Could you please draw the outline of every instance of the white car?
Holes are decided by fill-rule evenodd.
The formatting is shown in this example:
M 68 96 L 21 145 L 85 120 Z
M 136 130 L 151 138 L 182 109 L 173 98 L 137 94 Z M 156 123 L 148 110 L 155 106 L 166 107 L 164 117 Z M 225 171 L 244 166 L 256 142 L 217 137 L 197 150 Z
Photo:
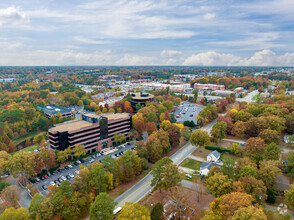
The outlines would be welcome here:
M 68 180 L 63 176 L 61 176 L 61 178 L 63 181 Z

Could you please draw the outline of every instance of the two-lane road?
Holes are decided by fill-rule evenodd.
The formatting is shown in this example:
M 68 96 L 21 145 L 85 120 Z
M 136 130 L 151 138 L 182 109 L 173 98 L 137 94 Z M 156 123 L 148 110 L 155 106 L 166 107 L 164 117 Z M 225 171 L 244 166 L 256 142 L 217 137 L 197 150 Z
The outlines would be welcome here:
M 124 206 L 126 202 L 137 202 L 139 201 L 150 192 L 153 188 L 151 185 L 152 175 L 149 173 L 132 187 L 114 200 L 118 203 L 116 207 L 120 207 Z M 184 161 L 196 148 L 197 147 L 193 146 L 189 141 L 188 143 L 176 152 L 170 157 L 175 164 L 178 165 Z M 210 132 L 210 131 L 212 127 L 216 122 L 216 120 L 215 120 L 209 124 L 201 129 Z

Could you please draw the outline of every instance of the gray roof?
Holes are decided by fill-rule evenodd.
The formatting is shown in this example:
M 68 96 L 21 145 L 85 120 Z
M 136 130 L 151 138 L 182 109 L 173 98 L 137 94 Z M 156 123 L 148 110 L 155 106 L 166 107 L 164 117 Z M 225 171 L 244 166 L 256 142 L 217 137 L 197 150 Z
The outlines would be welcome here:
M 216 150 L 208 154 L 208 156 L 213 155 L 217 158 L 221 157 L 220 156 L 220 153 Z
M 58 106 L 53 104 L 51 105 L 40 106 L 36 107 L 40 110 L 44 110 L 43 111 L 48 114 L 53 115 L 57 114 L 59 111 L 62 115 L 64 113 L 68 113 L 72 111 L 70 110 L 72 109 L 61 106 Z
M 220 167 L 220 165 L 214 162 L 210 162 L 210 163 L 203 162 L 200 167 L 200 170 L 206 169 L 210 170 L 212 166 L 216 166 Z

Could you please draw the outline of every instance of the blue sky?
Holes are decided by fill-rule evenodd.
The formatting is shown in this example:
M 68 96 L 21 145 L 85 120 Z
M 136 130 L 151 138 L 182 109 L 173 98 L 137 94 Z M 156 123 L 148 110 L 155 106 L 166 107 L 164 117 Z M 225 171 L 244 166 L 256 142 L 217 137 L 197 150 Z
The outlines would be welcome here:
M 234 66 L 238 65 L 277 66 L 294 66 L 294 0 L 162 0 L 101 0 L 97 1 L 83 0 L 21 0 L 1 0 L 0 5 L 0 65 L 202 65 L 206 66 L 213 65 Z

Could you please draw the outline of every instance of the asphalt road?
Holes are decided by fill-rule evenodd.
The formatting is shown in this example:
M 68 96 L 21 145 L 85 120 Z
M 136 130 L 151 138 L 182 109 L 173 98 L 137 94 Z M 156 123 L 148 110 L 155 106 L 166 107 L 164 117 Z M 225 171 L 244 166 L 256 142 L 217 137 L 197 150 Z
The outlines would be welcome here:
M 151 174 L 147 174 L 145 177 L 138 182 L 132 187 L 114 200 L 118 203 L 116 207 L 122 207 L 124 206 L 126 202 L 137 202 L 139 201 L 150 192 L 154 188 L 149 184 L 151 184 L 152 176 Z M 189 142 L 170 157 L 176 165 L 178 165 L 186 159 L 197 147 L 194 146 Z M 206 126 L 200 129 L 208 131 L 210 134 L 210 131 L 212 127 L 216 122 L 216 120 Z
M 204 107 L 205 106 L 202 106 L 194 104 L 187 102 L 182 102 L 182 106 L 178 107 L 178 108 L 175 112 L 176 118 L 178 123 L 179 122 L 190 121 L 194 121 L 195 124 L 197 124 L 196 118 L 195 118 Z
M 57 180 L 62 176 L 66 177 L 67 175 L 71 173 L 75 175 L 73 176 L 76 176 L 76 171 L 80 169 L 79 166 L 72 164 L 73 167 L 68 169 L 62 170 L 64 171 L 60 173 L 57 171 L 56 170 L 55 175 L 53 175 L 44 180 L 39 181 L 41 182 L 36 182 L 35 184 L 43 195 L 47 195 L 48 191 L 49 190 L 45 190 L 41 187 L 44 185 L 47 187 L 49 186 L 51 181 L 53 181 Z M 96 161 L 103 160 L 103 158 L 109 155 L 110 156 L 112 156 L 121 152 L 125 152 L 125 151 L 129 150 L 134 147 L 134 143 L 136 142 L 130 142 L 130 145 L 124 144 L 125 148 L 121 147 L 123 146 L 121 145 L 116 148 L 117 150 L 112 153 L 106 155 L 106 154 L 97 158 L 93 158 L 91 157 L 87 158 L 83 164 L 83 165 L 87 166 L 90 162 L 91 159 L 95 160 L 92 163 Z M 72 178 L 68 180 L 72 183 L 73 182 L 73 178 Z

